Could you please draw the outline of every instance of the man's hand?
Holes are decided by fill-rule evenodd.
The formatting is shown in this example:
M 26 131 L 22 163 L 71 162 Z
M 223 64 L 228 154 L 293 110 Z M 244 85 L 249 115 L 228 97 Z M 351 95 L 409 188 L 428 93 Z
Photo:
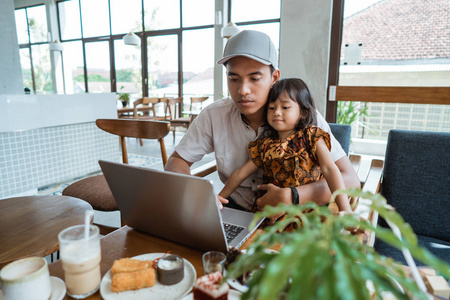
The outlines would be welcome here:
M 292 192 L 290 188 L 280 188 L 274 185 L 269 183 L 270 184 L 263 184 L 257 187 L 261 190 L 266 192 L 262 197 L 257 199 L 256 202 L 258 210 L 262 211 L 266 205 L 277 206 L 279 203 L 292 204 Z M 282 213 L 270 216 L 270 225 L 274 224 L 276 220 L 280 218 L 284 214 Z
M 227 204 L 229 201 L 225 198 L 221 197 L 223 196 L 217 195 L 219 207 L 221 209 L 223 208 L 223 204 Z

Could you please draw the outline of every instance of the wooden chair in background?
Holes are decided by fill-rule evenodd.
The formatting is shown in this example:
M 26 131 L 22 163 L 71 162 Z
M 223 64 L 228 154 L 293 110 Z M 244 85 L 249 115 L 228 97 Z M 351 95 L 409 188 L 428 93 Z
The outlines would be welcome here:
M 192 114 L 198 114 L 203 108 L 203 102 L 210 98 L 208 97 L 191 97 L 190 100 L 190 104 L 189 113 Z M 200 109 L 197 107 L 200 106 Z
M 175 144 L 175 135 L 176 127 L 182 127 L 187 129 L 191 123 L 200 112 L 203 108 L 203 102 L 207 100 L 210 97 L 191 97 L 190 107 L 188 111 L 183 112 L 183 97 L 178 98 L 169 98 L 166 107 L 172 117 L 170 120 L 173 134 L 173 141 Z M 200 104 L 200 109 L 193 106 L 199 106 L 195 104 Z M 186 116 L 180 116 L 181 115 L 188 115 Z
M 167 136 L 170 130 L 170 123 L 163 121 L 141 120 L 119 119 L 99 119 L 95 122 L 99 128 L 105 131 L 120 137 L 123 163 L 128 164 L 128 158 L 125 138 L 129 137 L 149 139 L 157 139 L 160 144 L 161 154 L 164 166 L 167 162 L 168 158 L 164 142 L 164 137 Z M 115 200 L 103 175 L 98 175 L 83 179 L 72 184 L 65 188 L 62 194 L 66 196 L 70 196 L 84 200 L 90 204 L 94 210 L 103 211 L 117 211 L 118 207 Z M 106 234 L 115 229 L 104 225 L 96 224 L 100 226 L 101 234 Z
M 165 114 L 157 114 L 157 106 L 164 106 L 163 111 L 166 111 L 165 105 L 166 107 L 166 98 L 154 98 L 144 97 L 136 100 L 133 104 L 133 118 L 140 120 L 166 120 L 167 118 Z M 139 138 L 140 145 L 143 146 L 143 142 L 142 138 Z
M 175 132 L 177 127 L 182 127 L 187 129 L 189 127 L 190 121 L 190 117 L 180 117 L 181 114 L 182 116 L 183 102 L 183 97 L 180 97 L 176 98 L 171 98 L 167 99 L 166 110 L 166 114 L 170 114 L 171 118 L 170 117 L 171 130 L 173 133 L 173 141 L 175 144 Z
M 157 120 L 165 120 L 165 115 L 157 115 L 156 105 L 165 105 L 166 98 L 154 98 L 144 97 L 136 100 L 133 104 L 134 119 Z

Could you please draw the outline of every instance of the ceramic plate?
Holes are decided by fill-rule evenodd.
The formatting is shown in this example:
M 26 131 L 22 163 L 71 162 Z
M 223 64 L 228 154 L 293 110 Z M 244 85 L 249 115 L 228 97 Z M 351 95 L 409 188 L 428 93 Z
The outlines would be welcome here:
M 59 278 L 51 276 L 50 278 L 51 288 L 52 289 L 51 296 L 49 300 L 62 300 L 66 293 L 66 286 L 64 282 L 64 281 Z M 0 290 L 0 300 L 3 300 L 4 298 L 2 290 Z
M 248 289 L 247 285 L 243 285 L 241 282 L 236 279 L 228 279 L 228 284 L 234 289 L 242 293 L 245 293 Z M 271 249 L 266 249 L 265 252 L 268 253 L 279 253 L 278 251 Z M 244 249 L 240 251 L 244 254 L 246 253 L 246 249 Z
M 228 279 L 228 284 L 234 289 L 242 293 L 245 293 L 248 289 L 247 285 L 242 285 L 241 282 L 236 279 Z
M 239 291 L 233 290 L 230 289 L 229 292 L 228 296 L 228 300 L 240 300 L 242 295 Z M 193 294 L 191 293 L 180 299 L 183 300 L 193 300 Z
M 162 299 L 176 299 L 185 295 L 191 291 L 197 277 L 195 269 L 191 263 L 184 258 L 184 271 L 185 275 L 182 281 L 177 284 L 171 285 L 163 285 L 156 281 L 153 287 L 132 291 L 126 291 L 118 293 L 113 293 L 111 290 L 111 281 L 112 275 L 110 269 L 104 276 L 100 285 L 100 293 L 105 300 L 121 300 L 132 299 L 136 300 L 145 299 Z M 161 257 L 165 255 L 165 253 L 150 253 L 132 257 L 133 259 L 146 260 L 153 260 Z

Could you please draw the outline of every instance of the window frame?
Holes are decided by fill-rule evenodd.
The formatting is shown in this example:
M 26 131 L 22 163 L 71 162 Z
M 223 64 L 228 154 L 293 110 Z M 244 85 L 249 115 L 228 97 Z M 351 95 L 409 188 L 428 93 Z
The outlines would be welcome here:
M 33 58 L 32 46 L 38 45 L 49 44 L 48 41 L 38 42 L 31 42 L 30 31 L 28 13 L 28 9 L 31 8 L 40 6 L 44 6 L 44 8 L 46 8 L 45 4 L 34 4 L 36 5 L 32 5 L 24 7 L 15 8 L 14 12 L 23 9 L 25 10 L 25 15 L 27 24 L 27 30 L 28 42 L 24 44 L 19 44 L 19 49 L 28 49 L 30 60 L 31 73 L 32 83 L 32 93 L 36 95 L 36 81 L 34 69 L 35 69 Z M 47 26 L 48 28 L 48 23 Z
M 422 87 L 418 86 L 412 87 L 390 86 L 339 86 L 339 73 L 343 28 L 344 16 L 344 0 L 335 0 L 333 2 L 330 55 L 329 62 L 326 121 L 335 124 L 337 116 L 337 101 L 379 102 L 390 103 L 429 104 L 450 105 L 450 99 L 448 96 L 450 93 L 450 87 Z M 330 100 L 331 89 L 334 89 L 334 99 Z
M 115 93 L 118 91 L 114 47 L 114 41 L 123 38 L 123 34 L 111 34 L 112 30 L 111 25 L 111 4 L 108 0 L 109 10 L 109 35 L 92 37 L 84 37 L 83 32 L 83 24 L 81 0 L 56 0 L 57 25 L 59 30 L 59 40 L 64 43 L 65 42 L 80 41 L 82 45 L 83 67 L 85 90 L 86 94 L 90 92 L 88 83 L 86 59 L 86 49 L 85 45 L 90 42 L 105 41 L 109 41 L 110 61 L 110 70 L 111 92 Z M 145 9 L 144 5 L 145 1 L 141 0 L 143 10 L 141 11 L 142 23 L 142 27 L 140 31 L 133 32 L 140 37 L 142 42 L 140 47 L 141 51 L 142 93 L 144 97 L 149 95 L 148 87 L 147 46 L 146 41 L 148 37 L 171 35 L 177 35 L 178 39 L 178 92 L 179 96 L 183 95 L 183 32 L 186 31 L 214 28 L 218 25 L 210 24 L 187 27 L 183 27 L 183 14 L 182 10 L 183 4 L 183 0 L 179 0 L 180 15 L 179 28 L 152 30 L 145 30 Z M 80 20 L 80 26 L 81 38 L 72 38 L 63 40 L 61 36 L 61 24 L 60 20 L 61 16 L 60 7 L 59 3 L 67 2 L 68 1 L 78 1 L 78 13 Z M 277 23 L 281 25 L 281 12 L 280 18 L 242 22 L 237 23 L 238 26 L 247 25 Z M 232 20 L 231 11 L 231 4 L 232 0 L 228 0 L 228 20 Z M 64 68 L 64 51 L 62 54 L 62 63 Z

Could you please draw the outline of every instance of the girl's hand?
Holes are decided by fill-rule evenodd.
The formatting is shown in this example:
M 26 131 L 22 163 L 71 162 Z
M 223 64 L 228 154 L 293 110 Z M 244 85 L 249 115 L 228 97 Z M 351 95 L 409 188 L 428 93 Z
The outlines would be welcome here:
M 358 228 L 360 227 L 357 227 L 353 228 L 346 228 L 346 230 L 350 232 L 350 233 L 354 235 L 363 234 L 367 234 L 369 233 L 365 230 Z M 352 215 L 356 214 L 354 212 L 350 210 L 351 211 L 340 211 L 339 214 L 340 216 L 347 215 Z M 364 218 L 360 217 L 358 218 L 362 221 L 366 221 Z
M 223 197 L 219 195 L 217 196 L 218 200 L 218 204 L 220 209 L 224 208 L 223 207 L 223 204 L 227 204 L 229 201 L 225 198 L 223 198 Z

